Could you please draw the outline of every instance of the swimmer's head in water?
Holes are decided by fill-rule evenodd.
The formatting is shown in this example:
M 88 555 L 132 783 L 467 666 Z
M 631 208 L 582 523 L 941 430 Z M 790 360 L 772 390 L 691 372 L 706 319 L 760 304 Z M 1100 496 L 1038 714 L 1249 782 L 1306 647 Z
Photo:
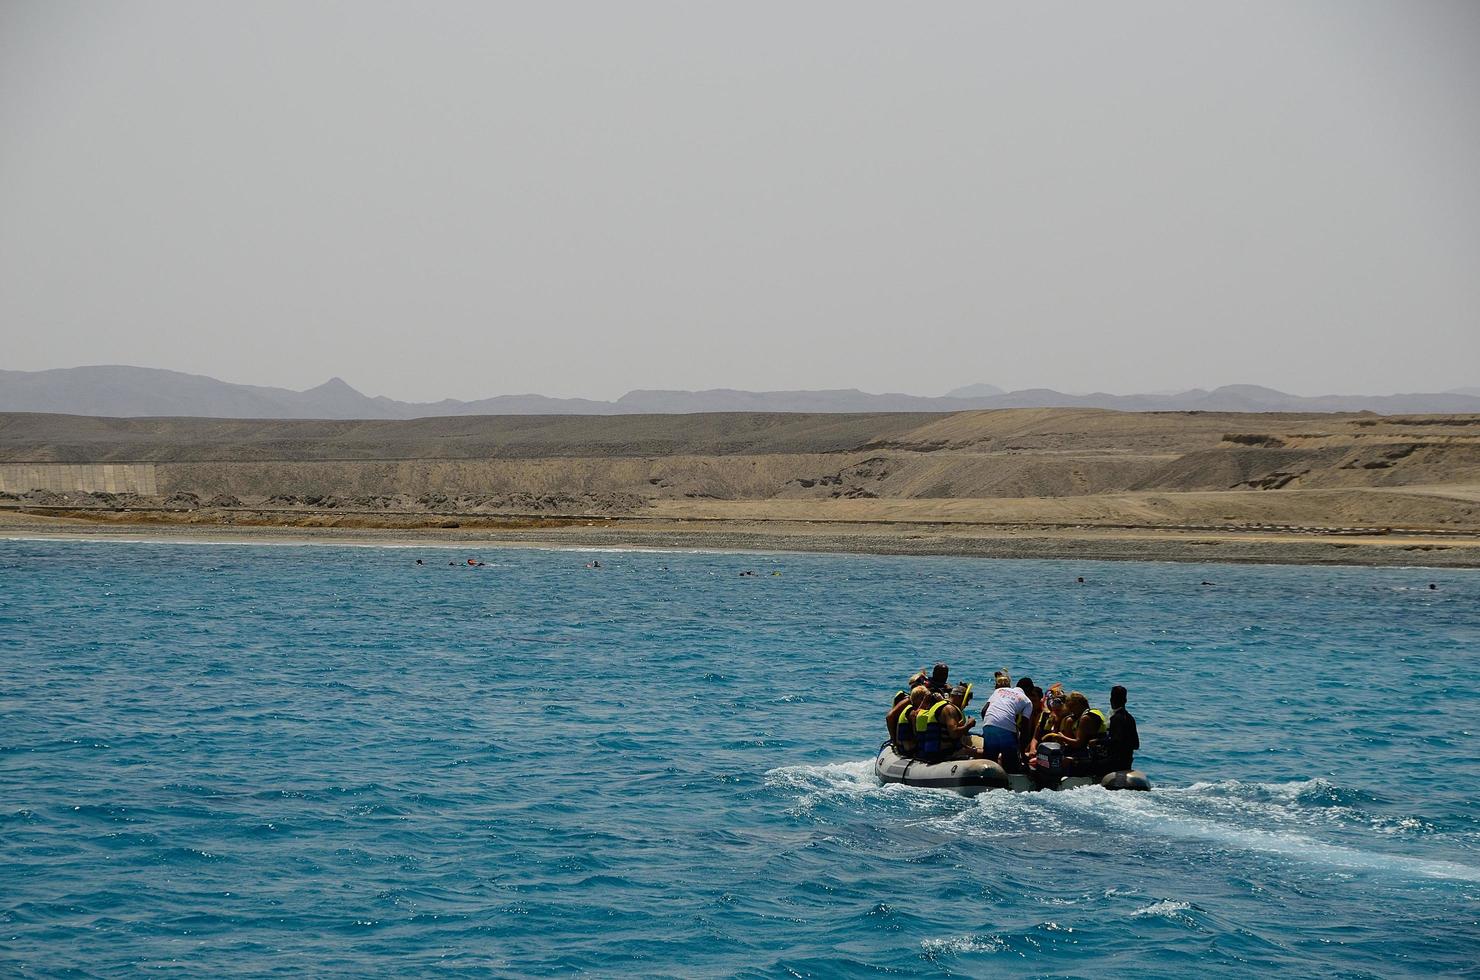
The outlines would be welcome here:
M 996 688 L 1003 688 L 1011 685 L 1011 677 L 1007 670 L 1004 668 L 995 672 L 994 677 L 994 684 Z

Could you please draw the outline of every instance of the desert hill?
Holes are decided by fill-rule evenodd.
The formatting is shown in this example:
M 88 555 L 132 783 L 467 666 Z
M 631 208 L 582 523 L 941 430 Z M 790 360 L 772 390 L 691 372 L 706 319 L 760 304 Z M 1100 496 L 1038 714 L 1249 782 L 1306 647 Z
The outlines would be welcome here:
M 594 457 L 598 458 L 690 454 L 722 456 L 785 453 L 830 453 L 850 450 L 876 439 L 904 435 L 938 416 L 927 414 L 777 414 L 741 413 L 598 416 L 450 416 L 398 421 L 360 420 L 231 420 L 196 418 L 105 418 L 52 414 L 0 413 L 0 461 L 57 462 L 155 462 L 275 460 L 281 461 Z
M 510 416 L 341 421 L 110 418 L 0 413 L 0 525 L 26 530 L 149 527 L 250 534 L 269 527 L 300 534 L 459 534 L 475 539 L 735 548 L 759 547 L 1036 557 L 1056 556 L 1480 565 L 1480 415 L 1153 413 L 1036 408 L 955 413 Z
M 90 469 L 135 475 L 158 496 L 178 494 L 278 502 L 330 501 L 335 507 L 509 509 L 548 497 L 554 509 L 639 511 L 667 502 L 748 501 L 803 514 L 806 506 L 848 501 L 946 502 L 1089 497 L 1121 494 L 1256 493 L 1272 509 L 1298 491 L 1362 492 L 1424 487 L 1423 520 L 1470 519 L 1471 507 L 1434 489 L 1480 487 L 1480 416 L 1401 416 L 1198 413 L 1128 413 L 1094 409 L 1019 409 L 949 414 L 768 414 L 450 417 L 404 421 L 255 421 L 196 419 L 125 419 L 33 414 L 0 414 L 0 488 L 10 493 L 91 489 L 75 475 Z M 1400 516 L 1377 508 L 1370 520 L 1392 523 Z

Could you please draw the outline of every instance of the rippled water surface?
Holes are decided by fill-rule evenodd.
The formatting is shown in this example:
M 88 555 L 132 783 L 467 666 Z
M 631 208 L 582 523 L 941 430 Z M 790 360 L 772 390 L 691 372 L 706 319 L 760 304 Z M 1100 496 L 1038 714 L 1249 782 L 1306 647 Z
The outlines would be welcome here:
M 465 551 L 9 541 L 0 554 L 0 971 L 113 973 L 175 965 L 202 974 L 546 973 L 830 976 L 1250 972 L 1370 976 L 1473 972 L 1480 957 L 1480 575 L 1462 572 L 755 555 L 489 551 L 487 568 L 450 567 Z M 913 669 L 939 658 L 978 681 L 1000 666 L 1088 691 L 1098 705 L 1113 682 L 1128 684 L 1155 792 L 954 795 L 876 784 L 870 766 L 891 694 Z

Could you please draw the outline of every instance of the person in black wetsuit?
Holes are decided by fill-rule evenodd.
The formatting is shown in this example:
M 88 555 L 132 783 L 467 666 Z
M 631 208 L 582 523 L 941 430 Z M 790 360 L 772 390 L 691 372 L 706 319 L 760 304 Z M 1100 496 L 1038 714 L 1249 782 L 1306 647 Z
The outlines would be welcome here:
M 1133 753 L 1140 748 L 1135 718 L 1126 710 L 1127 692 L 1125 686 L 1117 685 L 1110 690 L 1110 702 L 1112 712 L 1105 741 L 1107 750 L 1106 763 L 1107 771 L 1120 771 L 1133 769 Z

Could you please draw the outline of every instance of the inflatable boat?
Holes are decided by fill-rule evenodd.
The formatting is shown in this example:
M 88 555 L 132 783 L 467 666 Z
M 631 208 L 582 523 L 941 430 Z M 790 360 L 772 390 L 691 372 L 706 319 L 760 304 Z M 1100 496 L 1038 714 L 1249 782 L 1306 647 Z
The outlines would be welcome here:
M 886 742 L 881 748 L 875 763 L 876 776 L 885 783 L 899 783 L 914 787 L 948 789 L 969 797 L 994 788 L 1021 791 L 1060 790 L 1095 785 L 1111 790 L 1150 791 L 1151 785 L 1146 775 L 1138 770 L 1111 771 L 1103 776 L 1081 775 L 1054 776 L 1040 773 L 1033 776 L 1007 772 L 997 762 L 984 759 L 953 760 L 930 764 L 898 754 L 891 743 Z

